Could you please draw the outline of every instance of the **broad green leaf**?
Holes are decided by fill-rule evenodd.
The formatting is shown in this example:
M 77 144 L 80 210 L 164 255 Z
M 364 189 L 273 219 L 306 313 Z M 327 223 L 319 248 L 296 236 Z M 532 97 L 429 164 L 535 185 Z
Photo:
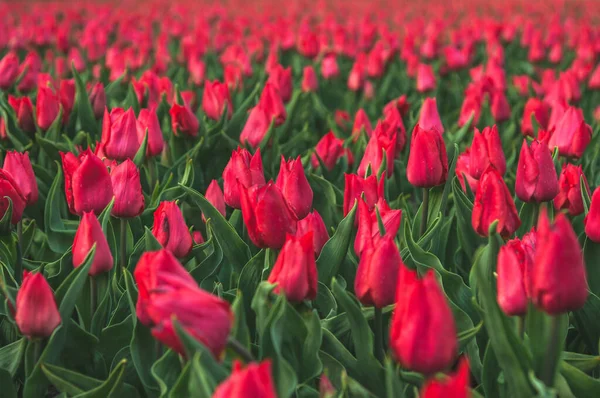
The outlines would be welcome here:
M 79 74 L 72 64 L 71 70 L 75 81 L 76 90 L 75 103 L 77 106 L 77 116 L 79 119 L 82 129 L 93 134 L 98 134 L 99 132 L 98 124 L 95 118 L 88 94 L 84 84 Z

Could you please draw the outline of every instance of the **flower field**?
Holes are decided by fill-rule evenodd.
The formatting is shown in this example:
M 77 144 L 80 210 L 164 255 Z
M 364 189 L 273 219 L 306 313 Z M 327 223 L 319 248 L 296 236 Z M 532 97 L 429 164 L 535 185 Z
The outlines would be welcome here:
M 0 398 L 76 397 L 323 398 L 600 397 L 600 4 L 592 0 L 421 1 L 265 0 L 191 1 L 66 1 L 0 2 Z

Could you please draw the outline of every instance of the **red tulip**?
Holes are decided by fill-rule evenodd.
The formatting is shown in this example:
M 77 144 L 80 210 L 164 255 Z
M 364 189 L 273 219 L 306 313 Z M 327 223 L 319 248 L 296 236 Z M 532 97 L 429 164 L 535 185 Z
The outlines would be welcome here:
M 166 249 L 172 252 L 176 257 L 181 258 L 187 256 L 191 250 L 193 244 L 191 235 L 182 213 L 176 202 L 162 201 L 154 213 L 154 221 L 152 233 L 160 244 Z
M 344 131 L 346 131 L 349 124 L 351 120 L 351 118 L 348 112 L 340 110 L 335 110 L 334 113 L 334 118 L 336 125 L 342 129 Z
M 558 193 L 554 199 L 554 205 L 557 210 L 568 209 L 569 214 L 572 216 L 576 216 L 583 213 L 584 209 L 581 188 L 581 178 L 583 178 L 588 195 L 590 192 L 589 186 L 581 165 L 577 166 L 568 163 L 563 166 L 558 182 Z
M 155 109 L 141 109 L 136 123 L 138 142 L 143 143 L 147 131 L 148 137 L 146 155 L 149 157 L 154 157 L 159 155 L 162 153 L 164 146 L 164 140 L 157 114 Z
M 384 160 L 384 152 L 385 154 L 385 170 L 387 170 L 387 177 L 390 178 L 393 172 L 394 162 L 396 157 L 397 141 L 396 131 L 384 131 L 380 124 L 378 124 L 370 138 L 357 172 L 360 175 L 365 175 L 368 167 L 370 166 L 372 174 L 377 174 Z
M 386 231 L 386 235 L 377 240 L 371 247 L 366 248 L 361 254 L 356 276 L 354 288 L 358 299 L 364 306 L 374 306 L 379 309 L 394 303 L 396 292 L 399 266 L 403 265 L 398 248 L 394 242 L 394 235 Z
M 425 188 L 430 188 L 444 183 L 447 179 L 448 165 L 446 150 L 444 142 L 440 133 L 434 129 L 430 130 L 423 130 L 418 123 L 413 130 L 407 167 L 407 177 L 409 181 L 413 186 Z
M 489 227 L 494 221 L 498 220 L 497 231 L 502 237 L 507 238 L 515 232 L 519 227 L 521 223 L 512 196 L 500 174 L 494 168 L 489 168 L 481 177 L 472 212 L 472 226 L 477 233 L 482 236 L 487 236 L 489 232 Z
M 379 183 L 375 175 L 370 175 L 369 177 L 363 178 L 354 174 L 349 174 L 345 173 L 345 179 L 344 198 L 343 205 L 344 217 L 352 210 L 356 200 L 361 198 L 364 191 L 365 199 L 369 209 L 372 210 L 379 199 L 384 197 L 384 187 L 385 179 L 380 179 Z M 356 225 L 358 222 L 357 218 L 355 218 Z
M 136 306 L 136 312 L 137 316 L 144 325 L 151 326 L 153 323 L 148 314 L 147 308 L 152 305 L 152 299 L 154 295 L 159 294 L 173 290 L 197 288 L 197 284 L 190 274 L 177 260 L 171 252 L 165 249 L 157 251 L 143 253 L 138 262 L 134 271 L 134 278 L 139 290 Z
M 117 160 L 133 159 L 135 156 L 140 146 L 140 142 L 138 138 L 138 133 L 135 114 L 131 107 L 126 111 L 121 108 L 113 108 L 110 113 L 105 108 L 102 126 L 102 137 L 101 142 L 107 156 L 112 159 Z
M 470 162 L 471 164 L 470 148 L 467 148 L 463 153 L 459 155 L 456 162 L 455 173 L 461 186 L 463 191 L 466 192 L 466 183 L 468 183 L 470 188 L 473 193 L 476 193 L 479 185 L 479 180 L 473 177 L 470 172 Z
M 372 132 L 372 127 L 370 122 L 366 113 L 363 109 L 359 109 L 355 115 L 354 124 L 352 129 L 352 133 L 353 141 L 356 142 L 360 136 L 363 128 L 369 138 Z
M 16 114 L 17 119 L 17 123 L 20 129 L 27 133 L 35 133 L 35 128 L 32 103 L 29 97 L 25 96 L 20 98 L 9 95 L 8 97 L 8 101 L 11 106 L 14 110 Z
M 25 271 L 23 277 L 23 281 L 16 298 L 16 310 L 15 321 L 21 333 L 31 339 L 49 337 L 53 332 L 61 323 L 61 319 L 55 299 L 54 295 L 48 283 L 42 273 L 32 273 Z
M 315 256 L 319 256 L 324 245 L 329 239 L 329 235 L 324 222 L 317 210 L 314 210 L 304 218 L 298 221 L 296 235 L 299 236 L 303 236 L 309 232 L 312 232 L 313 240 L 313 247 L 315 252 Z
M 471 398 L 471 393 L 469 389 L 469 363 L 466 357 L 463 357 L 460 361 L 456 372 L 445 379 L 446 380 L 430 379 L 425 383 L 419 396 L 423 398 Z
M 303 72 L 302 87 L 302 91 L 307 92 L 313 92 L 317 91 L 318 87 L 318 80 L 315 72 L 313 67 L 311 65 L 304 67 Z
M 431 65 L 420 63 L 417 68 L 417 74 L 416 87 L 417 91 L 422 93 L 430 91 L 436 89 L 436 80 L 435 75 L 433 71 L 433 67 Z
M 0 61 L 0 89 L 4 90 L 8 90 L 15 82 L 19 74 L 19 57 L 15 51 L 9 51 Z
M 304 30 L 299 33 L 297 47 L 298 52 L 302 55 L 308 58 L 315 58 L 319 53 L 320 47 L 318 39 L 315 33 L 309 30 Z
M 226 209 L 223 192 L 220 187 L 217 180 L 212 180 L 207 189 L 205 195 L 206 198 L 225 218 L 226 214 Z M 203 216 L 203 220 L 206 221 L 204 215 Z
M 591 127 L 584 122 L 582 110 L 579 108 L 569 107 L 564 114 L 556 126 L 555 130 L 551 136 L 548 144 L 551 148 L 558 147 L 560 155 L 568 157 L 580 158 L 591 141 L 592 133 Z
M 60 103 L 58 95 L 49 87 L 39 86 L 36 103 L 36 118 L 38 126 L 44 131 L 48 130 L 49 128 L 59 115 L 60 107 Z
M 113 192 L 111 179 L 108 171 L 105 165 L 100 158 L 99 158 L 88 149 L 82 153 L 77 157 L 71 153 L 61 153 L 65 182 L 65 193 L 69 210 L 74 214 L 81 215 L 85 212 L 93 211 L 97 215 L 101 213 L 113 198 Z
M 121 218 L 131 218 L 140 215 L 144 209 L 144 197 L 141 184 L 139 171 L 135 164 L 129 158 L 119 165 L 111 169 L 111 178 L 115 200 L 114 206 L 111 214 L 116 217 Z
M 365 65 L 364 64 L 366 60 L 363 53 L 362 56 L 356 58 L 355 62 L 352 68 L 349 73 L 347 84 L 348 88 L 352 91 L 358 91 L 363 87 L 366 75 Z
M 321 74 L 324 79 L 329 79 L 337 77 L 339 74 L 339 69 L 337 61 L 335 54 L 327 54 L 323 59 L 321 65 Z
M 381 238 L 379 227 L 379 222 L 376 211 L 378 210 L 385 230 L 386 235 L 393 237 L 397 235 L 401 222 L 402 210 L 392 210 L 383 198 L 379 198 L 374 208 L 370 210 L 363 198 L 358 199 L 358 228 L 354 246 L 355 253 L 359 256 L 367 249 L 378 243 Z
M 312 208 L 313 192 L 304 172 L 300 157 L 286 162 L 282 154 L 280 165 L 280 170 L 276 181 L 276 185 L 281 192 L 290 210 L 298 221 L 306 217 Z
M 36 178 L 30 161 L 28 152 L 21 153 L 14 151 L 8 151 L 6 154 L 2 170 L 11 175 L 16 187 L 21 195 L 25 200 L 27 206 L 35 204 L 38 199 L 38 187 Z M 13 200 L 13 205 L 15 205 L 15 200 Z
M 256 185 L 261 186 L 265 185 L 265 181 L 261 156 L 260 149 L 253 155 L 245 149 L 238 148 L 237 150 L 233 151 L 230 159 L 223 172 L 223 177 L 224 183 L 223 187 L 225 203 L 232 208 L 241 209 L 240 190 L 239 191 L 238 181 L 246 188 Z
M 491 165 L 503 176 L 506 171 L 506 163 L 498 131 L 495 124 L 492 128 L 486 127 L 481 134 L 477 128 L 474 129 L 474 135 L 470 151 L 470 173 L 474 178 L 479 179 L 485 170 Z
M 542 202 L 552 200 L 558 193 L 559 187 L 555 169 L 551 153 L 547 146 L 542 142 L 535 140 L 531 143 L 531 148 L 527 147 L 527 140 L 524 140 L 522 145 L 517 168 L 515 190 L 518 197 L 525 202 Z
M 260 398 L 276 398 L 277 394 L 273 380 L 271 368 L 271 360 L 268 359 L 259 364 L 251 363 L 243 370 L 240 361 L 234 360 L 232 374 L 216 388 L 212 398 L 243 398 L 247 397 Z
M 283 102 L 286 103 L 291 99 L 293 86 L 292 77 L 292 71 L 291 67 L 285 68 L 278 63 L 269 73 L 268 81 L 278 90 L 280 95 Z
M 268 114 L 259 105 L 251 109 L 250 114 L 240 135 L 240 142 L 254 148 L 258 148 L 261 142 L 262 142 L 270 127 L 270 122 Z
M 96 246 L 95 253 L 89 274 L 93 276 L 110 271 L 113 267 L 113 257 L 106 237 L 98 220 L 93 212 L 84 212 L 82 217 L 74 239 L 72 251 L 73 257 L 73 265 L 76 269 L 84 263 L 87 256 L 95 243 Z
M 61 80 L 59 88 L 59 95 L 60 103 L 63 109 L 63 124 L 67 123 L 74 105 L 75 97 L 75 83 L 73 79 L 68 80 Z
M 497 275 L 497 300 L 500 307 L 508 316 L 522 316 L 526 314 L 527 310 L 528 299 L 526 285 L 526 276 L 532 268 L 532 258 L 523 247 L 522 242 L 518 239 L 512 239 L 500 248 L 498 256 Z
M 406 142 L 406 130 L 403 122 L 401 112 L 394 106 L 390 107 L 388 103 L 384 109 L 384 119 L 382 120 L 376 125 L 375 132 L 380 129 L 384 132 L 386 136 L 391 137 L 394 132 L 396 135 L 396 153 L 399 154 L 404 149 Z
M 510 106 L 506 96 L 503 91 L 494 91 L 491 95 L 491 99 L 490 110 L 495 122 L 499 123 L 510 119 L 511 113 Z
M 586 301 L 588 296 L 588 286 L 582 250 L 572 226 L 564 214 L 560 213 L 555 217 L 554 223 L 550 224 L 546 211 L 543 210 L 538 221 L 537 232 L 537 245 L 534 265 L 531 276 L 531 289 L 532 301 L 538 308 L 551 315 L 563 313 L 580 309 Z
M 12 212 L 11 223 L 15 225 L 21 220 L 23 212 L 27 204 L 26 200 L 23 196 L 19 188 L 17 183 L 9 173 L 4 170 L 0 170 L 0 218 L 3 218 L 9 206 L 8 197 L 12 202 Z
M 444 133 L 444 128 L 441 121 L 440 116 L 438 112 L 436 98 L 432 97 L 430 98 L 426 98 L 423 103 L 421 108 L 420 113 L 418 124 L 422 129 L 426 130 L 430 130 L 434 129 L 440 133 L 440 134 Z
M 591 200 L 591 203 L 588 214 L 586 215 L 584 220 L 585 228 L 585 233 L 591 240 L 595 242 L 600 243 L 600 187 L 594 190 Z
M 432 270 L 428 271 L 423 279 L 418 279 L 416 271 L 412 271 L 400 264 L 396 299 L 397 305 L 391 319 L 390 336 L 390 345 L 393 355 L 403 368 L 429 375 L 442 371 L 451 366 L 457 355 L 458 346 L 455 322 L 448 302 L 436 279 Z
M 185 357 L 185 349 L 174 326 L 175 319 L 182 329 L 192 337 L 207 347 L 216 358 L 220 358 L 226 346 L 233 319 L 233 315 L 228 302 L 209 293 L 197 287 L 171 290 L 154 295 L 151 299 L 151 305 L 147 307 L 148 314 L 154 325 L 152 329 L 152 335 L 158 340 L 181 355 Z
M 524 135 L 534 137 L 534 132 L 532 124 L 531 115 L 533 114 L 538 124 L 542 129 L 546 129 L 548 124 L 549 118 L 549 108 L 547 104 L 540 100 L 536 98 L 530 98 L 525 104 L 523 116 L 521 126 L 521 130 Z
M 267 126 L 274 120 L 276 126 L 283 124 L 287 117 L 287 115 L 283 100 L 280 92 L 271 82 L 267 81 L 260 97 L 258 106 L 264 113 L 267 117 Z
M 473 125 L 477 124 L 481 115 L 482 101 L 482 96 L 478 93 L 466 93 L 462 104 L 459 116 L 458 125 L 459 127 L 463 127 L 473 117 Z
M 95 118 L 99 119 L 103 116 L 106 105 L 106 96 L 104 87 L 102 83 L 98 82 L 98 83 L 94 84 L 89 94 L 89 98 Z
M 172 130 L 176 136 L 184 136 L 197 137 L 200 125 L 197 118 L 188 106 L 174 103 L 169 112 L 171 118 Z
M 268 278 L 268 282 L 277 285 L 274 291 L 277 293 L 283 293 L 289 302 L 301 302 L 305 300 L 315 300 L 317 293 L 317 272 L 313 242 L 313 234 L 310 230 L 307 234 L 297 237 L 288 235 Z
M 312 155 L 311 160 L 311 164 L 314 169 L 318 168 L 320 164 L 317 155 L 321 160 L 326 169 L 330 171 L 334 168 L 338 161 L 346 152 L 343 147 L 344 141 L 341 139 L 336 137 L 334 133 L 331 131 L 323 136 L 317 144 L 315 148 L 315 154 Z
M 223 113 L 225 105 L 227 107 L 228 118 L 232 117 L 233 107 L 229 89 L 226 83 L 222 83 L 217 80 L 212 82 L 206 81 L 203 94 L 202 104 L 202 108 L 207 117 L 214 120 L 219 120 Z

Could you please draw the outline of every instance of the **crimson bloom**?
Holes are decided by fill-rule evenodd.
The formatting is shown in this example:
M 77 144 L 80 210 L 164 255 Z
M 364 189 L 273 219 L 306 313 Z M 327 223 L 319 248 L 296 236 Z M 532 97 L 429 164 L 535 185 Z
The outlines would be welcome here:
M 152 233 L 160 244 L 165 248 L 173 253 L 176 257 L 181 258 L 189 254 L 193 244 L 191 235 L 182 213 L 176 202 L 163 201 L 154 212 L 154 221 Z
M 95 243 L 96 247 L 93 262 L 90 269 L 89 274 L 93 276 L 110 271 L 113 267 L 114 261 L 107 239 L 98 220 L 93 212 L 84 212 L 82 217 L 74 239 L 72 251 L 73 255 L 73 265 L 76 269 L 84 263 L 87 256 Z
M 32 273 L 25 271 L 23 277 L 23 281 L 16 298 L 16 310 L 15 321 L 21 333 L 31 339 L 36 338 L 44 338 L 49 337 L 52 333 L 61 323 L 61 319 L 55 299 L 54 295 L 48 283 L 42 273 Z

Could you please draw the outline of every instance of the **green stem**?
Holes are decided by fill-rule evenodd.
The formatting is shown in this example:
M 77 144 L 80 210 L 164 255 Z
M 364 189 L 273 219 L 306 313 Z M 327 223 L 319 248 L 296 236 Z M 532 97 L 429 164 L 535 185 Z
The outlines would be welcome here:
M 428 216 L 429 206 L 429 191 L 427 188 L 423 188 L 423 200 L 421 216 L 419 238 L 424 235 L 427 229 Z
M 377 360 L 381 363 L 383 363 L 384 356 L 383 339 L 383 322 L 382 309 L 375 307 L 374 310 L 374 320 L 375 348 L 374 346 L 375 352 L 375 356 Z
M 537 228 L 537 225 L 540 212 L 540 209 L 542 205 L 541 203 L 535 203 L 533 208 L 532 221 L 533 225 L 532 226 Z
M 519 316 L 517 319 L 517 329 L 519 337 L 522 339 L 524 338 L 525 321 L 524 316 Z
M 90 319 L 92 318 L 96 311 L 97 305 L 97 281 L 95 277 L 94 276 L 90 276 Z
M 127 219 L 121 217 L 120 222 L 120 264 L 123 269 L 127 268 L 127 258 L 126 260 L 127 252 L 126 248 L 127 244 Z
M 37 364 L 40 359 L 44 343 L 42 339 L 36 339 L 31 341 L 34 345 L 33 356 L 33 364 Z
M 549 335 L 546 353 L 546 357 L 544 363 L 544 367 L 540 378 L 547 387 L 552 387 L 553 385 L 556 368 L 562 347 L 559 341 L 560 335 L 560 327 L 559 316 L 551 316 Z
M 16 282 L 19 283 L 21 282 L 22 274 L 22 255 L 23 255 L 22 251 L 23 247 L 22 242 L 23 229 L 22 220 L 19 220 L 16 227 L 17 231 L 17 245 L 18 257 L 15 263 L 14 268 L 14 277 Z
M 227 344 L 229 348 L 233 351 L 247 363 L 255 361 L 253 356 L 239 341 L 232 337 L 229 337 Z

